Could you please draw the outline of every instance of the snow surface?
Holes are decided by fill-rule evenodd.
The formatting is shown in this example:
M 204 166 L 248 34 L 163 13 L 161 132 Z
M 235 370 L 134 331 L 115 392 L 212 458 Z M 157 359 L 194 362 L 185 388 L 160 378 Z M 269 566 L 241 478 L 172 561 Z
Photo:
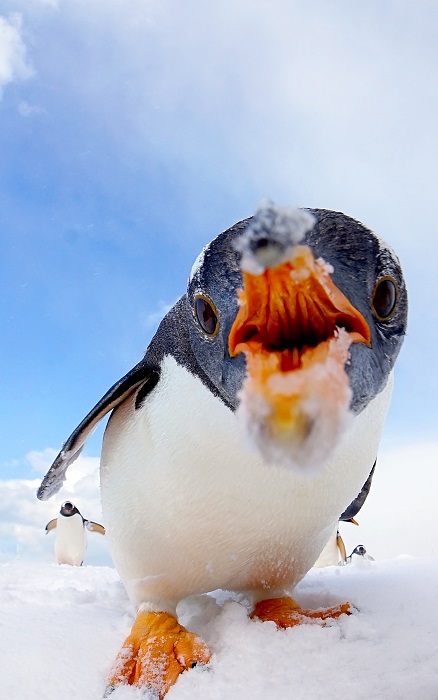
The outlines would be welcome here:
M 182 675 L 168 694 L 169 700 L 307 700 L 351 698 L 369 700 L 436 700 L 438 696 L 438 617 L 435 598 L 438 578 L 438 558 L 419 559 L 400 557 L 392 560 L 373 562 L 360 561 L 358 565 L 311 570 L 296 590 L 296 598 L 305 607 L 320 607 L 348 600 L 356 606 L 358 611 L 326 626 L 307 625 L 280 632 L 274 624 L 250 621 L 245 605 L 223 591 L 214 596 L 201 596 L 181 604 L 181 622 L 202 636 L 209 645 L 213 655 L 208 669 L 195 668 Z M 133 611 L 115 569 L 102 566 L 71 567 L 12 558 L 0 564 L 1 631 L 0 636 L 0 697 L 10 700 L 97 700 L 103 696 L 106 674 L 133 622 Z M 133 700 L 144 696 L 136 689 L 122 686 L 111 695 L 111 700 Z
M 420 443 L 396 446 L 381 453 L 370 495 L 358 516 L 360 527 L 341 522 L 341 532 L 349 554 L 360 542 L 377 561 L 310 571 L 294 594 L 302 605 L 316 608 L 349 600 L 359 611 L 324 628 L 312 625 L 279 632 L 272 624 L 249 621 L 246 610 L 228 594 L 201 597 L 181 605 L 181 622 L 205 638 L 213 654 L 209 672 L 196 668 L 181 676 L 165 700 L 345 700 L 438 700 L 438 614 L 435 600 L 438 582 L 438 512 L 434 505 L 438 499 L 437 461 L 438 443 Z M 58 496 L 46 502 L 37 501 L 35 491 L 57 451 L 49 449 L 27 456 L 39 477 L 32 480 L 0 480 L 0 700 L 99 700 L 104 692 L 106 675 L 133 621 L 134 612 L 112 563 L 105 536 L 89 533 L 85 567 L 57 566 L 54 557 L 54 533 L 44 534 L 44 526 L 57 513 L 63 500 L 73 500 L 85 516 L 103 523 L 99 493 L 98 458 L 81 456 L 68 471 L 67 480 Z M 110 700 L 137 700 L 142 694 L 132 688 L 120 688 Z

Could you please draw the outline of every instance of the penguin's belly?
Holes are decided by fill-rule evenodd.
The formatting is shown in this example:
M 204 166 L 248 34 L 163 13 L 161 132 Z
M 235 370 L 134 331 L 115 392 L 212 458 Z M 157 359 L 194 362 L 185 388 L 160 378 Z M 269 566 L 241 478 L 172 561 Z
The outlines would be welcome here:
M 311 567 L 326 543 L 340 514 L 361 490 L 374 461 L 390 395 L 390 385 L 354 420 L 335 457 L 316 475 L 304 475 L 265 463 L 247 446 L 236 416 L 197 379 L 168 356 L 163 362 L 160 382 L 139 410 L 134 409 L 134 396 L 124 402 L 111 416 L 104 438 L 101 463 L 102 505 L 114 562 L 133 602 L 138 605 L 148 602 L 157 607 L 170 608 L 184 597 L 218 588 L 237 590 L 271 590 L 295 585 Z
M 83 561 L 86 548 L 86 535 L 83 524 L 82 516 L 77 513 L 69 517 L 59 516 L 57 522 L 55 546 L 55 554 L 58 564 L 69 564 L 75 566 L 80 566 Z

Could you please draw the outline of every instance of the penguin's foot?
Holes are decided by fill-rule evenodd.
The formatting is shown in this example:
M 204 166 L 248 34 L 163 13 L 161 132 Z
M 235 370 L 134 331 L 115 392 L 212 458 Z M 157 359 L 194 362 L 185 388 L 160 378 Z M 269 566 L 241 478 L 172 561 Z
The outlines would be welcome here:
M 130 634 L 125 641 L 112 668 L 105 697 L 109 696 L 118 685 L 134 685 L 149 691 L 161 700 L 182 672 L 200 663 L 207 663 L 210 658 L 210 652 L 203 640 L 180 625 L 174 616 L 168 613 L 152 612 L 140 612 L 137 617 Z
M 307 610 L 302 608 L 290 597 L 279 598 L 263 600 L 257 603 L 250 617 L 259 619 L 262 621 L 274 621 L 279 628 L 286 628 L 315 621 L 337 618 L 344 614 L 351 614 L 351 606 L 349 602 L 321 610 Z

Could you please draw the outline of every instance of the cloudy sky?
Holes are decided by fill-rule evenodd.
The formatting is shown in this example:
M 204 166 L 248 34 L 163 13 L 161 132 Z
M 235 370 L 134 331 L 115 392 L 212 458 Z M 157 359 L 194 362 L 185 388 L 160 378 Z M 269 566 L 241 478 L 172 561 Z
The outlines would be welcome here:
M 410 291 L 410 331 L 397 366 L 395 393 L 383 447 L 392 454 L 410 455 L 403 463 L 423 481 L 436 464 L 437 374 L 435 365 L 438 324 L 437 234 L 434 214 L 438 156 L 438 4 L 432 0 L 378 0 L 358 1 L 226 0 L 207 2 L 159 0 L 2 0 L 0 11 L 0 305 L 2 322 L 0 478 L 7 480 L 39 479 L 42 466 L 101 395 L 141 357 L 162 315 L 184 290 L 188 273 L 199 249 L 219 232 L 252 212 L 261 198 L 268 197 L 281 204 L 330 208 L 351 214 L 381 234 L 399 252 Z M 99 455 L 100 433 L 91 440 L 86 453 L 90 459 Z

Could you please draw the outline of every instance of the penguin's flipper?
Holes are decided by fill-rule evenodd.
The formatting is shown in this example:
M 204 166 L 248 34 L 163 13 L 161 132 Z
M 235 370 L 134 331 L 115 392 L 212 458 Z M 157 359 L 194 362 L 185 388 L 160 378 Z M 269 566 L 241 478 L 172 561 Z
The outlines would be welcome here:
M 365 483 L 357 497 L 354 500 L 346 509 L 342 514 L 339 519 L 342 521 L 351 521 L 357 524 L 354 520 L 354 516 L 355 517 L 362 507 L 369 493 L 377 461 L 377 458 L 374 463 L 370 473 Z
M 110 389 L 87 415 L 73 432 L 54 461 L 38 489 L 37 496 L 40 500 L 47 500 L 60 489 L 65 479 L 65 474 L 68 467 L 80 454 L 86 441 L 97 425 L 104 416 L 130 396 L 139 386 L 143 385 L 142 397 L 154 388 L 159 378 L 159 372 L 148 365 L 142 360 Z
M 57 527 L 57 518 L 50 520 L 45 527 L 46 534 Z
M 96 532 L 101 533 L 99 534 L 105 535 L 106 533 L 104 526 L 96 522 L 87 520 L 86 522 L 85 520 L 85 526 L 89 531 Z
M 345 564 L 347 557 L 345 545 L 343 540 L 338 530 L 336 538 L 336 543 L 340 553 L 342 559 L 342 563 L 344 563 Z
M 335 619 L 344 614 L 351 614 L 351 607 L 350 603 L 346 602 L 333 607 L 317 610 L 313 610 L 303 609 L 295 600 L 288 596 L 285 597 L 262 600 L 257 603 L 250 617 L 258 619 L 262 621 L 274 621 L 278 627 L 284 629 L 292 627 L 296 625 L 308 623 L 314 620 L 318 620 Z
M 210 652 L 204 641 L 181 625 L 172 614 L 164 612 L 142 612 L 138 614 L 130 634 L 125 641 L 111 671 L 105 698 L 119 685 L 135 685 L 145 690 L 152 691 L 153 695 L 161 700 L 182 672 L 200 663 L 207 663 L 210 658 Z

